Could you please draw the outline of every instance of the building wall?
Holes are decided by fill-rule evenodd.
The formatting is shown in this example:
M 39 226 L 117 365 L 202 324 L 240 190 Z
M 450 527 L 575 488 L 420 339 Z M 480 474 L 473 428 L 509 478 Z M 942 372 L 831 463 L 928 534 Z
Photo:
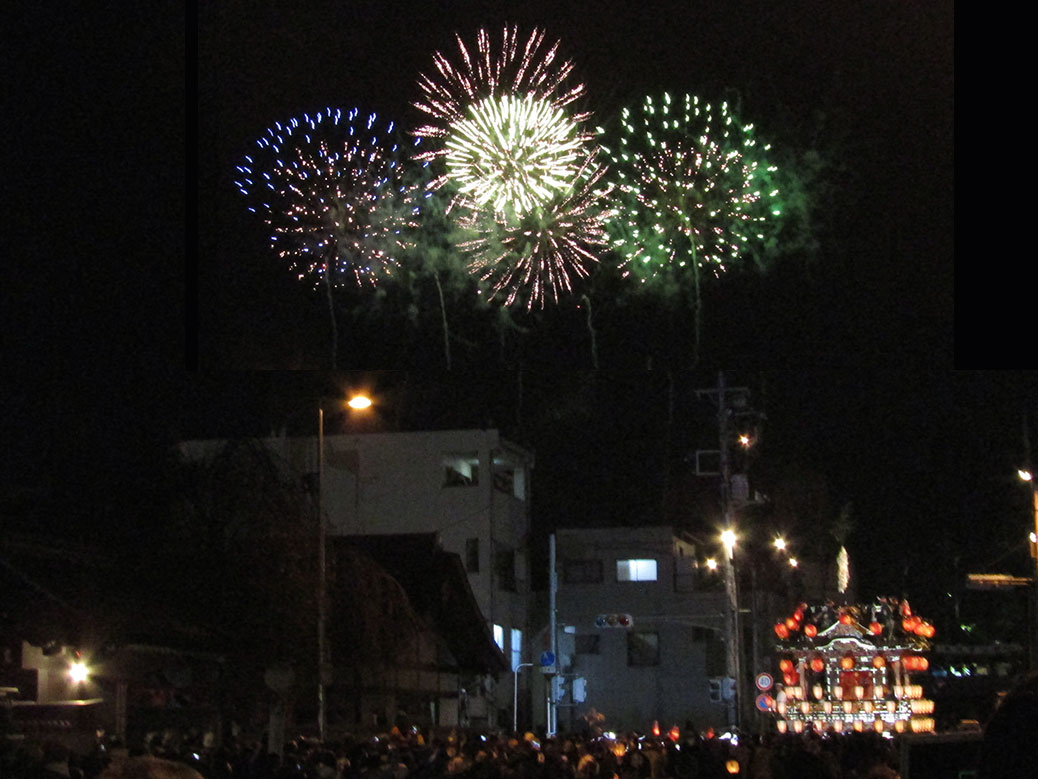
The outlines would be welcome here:
M 691 722 L 698 728 L 724 723 L 723 703 L 710 701 L 710 677 L 719 675 L 716 660 L 724 651 L 720 642 L 724 605 L 723 592 L 698 589 L 694 547 L 668 527 L 639 527 L 635 528 L 565 529 L 556 531 L 558 583 L 557 618 L 561 667 L 568 687 L 578 678 L 585 680 L 584 701 L 577 701 L 569 691 L 563 696 L 558 715 L 559 730 L 578 726 L 591 709 L 605 716 L 602 728 L 619 730 L 647 730 L 655 720 L 664 728 Z M 618 581 L 617 560 L 655 560 L 656 581 Z M 596 616 L 627 613 L 634 621 L 629 628 L 596 627 Z M 600 566 L 601 578 L 595 582 L 594 569 Z
M 425 533 L 436 533 L 444 550 L 458 554 L 467 565 L 468 578 L 477 602 L 489 624 L 502 626 L 505 656 L 511 658 L 511 629 L 521 629 L 524 644 L 528 644 L 530 591 L 528 553 L 530 522 L 530 472 L 533 466 L 533 455 L 501 438 L 493 429 L 389 433 L 325 435 L 324 479 L 321 501 L 331 535 Z M 317 437 L 273 438 L 264 441 L 290 473 L 302 475 L 318 473 Z M 494 725 L 499 711 L 507 711 L 511 719 L 512 687 L 510 675 L 498 682 L 486 718 Z M 199 441 L 182 443 L 181 450 L 189 456 L 212 456 L 224 442 Z M 530 651 L 523 647 L 523 660 L 528 660 Z M 473 700 L 471 708 L 477 711 L 480 704 Z M 499 564 L 510 558 L 507 570 Z

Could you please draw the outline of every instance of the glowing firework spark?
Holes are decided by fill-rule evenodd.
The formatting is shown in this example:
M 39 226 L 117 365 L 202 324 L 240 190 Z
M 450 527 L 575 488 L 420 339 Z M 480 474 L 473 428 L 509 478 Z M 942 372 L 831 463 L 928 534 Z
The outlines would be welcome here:
M 593 249 L 609 244 L 604 222 L 613 215 L 604 206 L 608 190 L 600 185 L 604 169 L 596 167 L 589 158 L 573 180 L 574 184 L 566 194 L 558 194 L 544 206 L 536 206 L 518 220 L 513 220 L 487 209 L 464 209 L 459 221 L 463 228 L 476 235 L 458 246 L 470 257 L 469 269 L 490 287 L 490 299 L 502 293 L 508 306 L 524 296 L 527 311 L 538 305 L 543 308 L 547 298 L 557 303 L 561 293 L 572 291 L 571 278 L 589 276 L 588 265 L 598 261 Z
M 336 286 L 352 279 L 358 286 L 375 282 L 398 266 L 398 254 L 408 246 L 407 229 L 414 227 L 421 188 L 405 182 L 403 165 L 397 161 L 397 145 L 391 141 L 382 144 L 375 132 L 377 117 L 373 114 L 361 119 L 358 111 L 327 108 L 324 112 L 276 123 L 256 142 L 258 149 L 238 166 L 239 179 L 235 182 L 243 194 L 256 203 L 249 210 L 260 213 L 271 230 L 271 246 L 302 279 Z M 394 126 L 390 122 L 384 133 L 391 138 Z
M 459 195 L 481 207 L 491 206 L 498 214 L 526 214 L 538 204 L 547 202 L 557 193 L 568 191 L 586 154 L 585 145 L 586 137 L 579 133 L 577 123 L 545 101 L 506 95 L 484 99 L 470 106 L 468 118 L 456 121 L 446 139 L 446 158 L 448 177 L 457 184 Z
M 459 185 L 459 197 L 472 199 L 481 206 L 491 203 L 498 212 L 510 211 L 518 216 L 566 191 L 582 161 L 590 136 L 579 129 L 587 114 L 568 116 L 563 109 L 584 94 L 584 85 L 566 85 L 574 65 L 569 60 L 556 65 L 558 42 L 546 49 L 544 32 L 535 29 L 525 45 L 520 45 L 517 29 L 505 27 L 500 51 L 494 53 L 487 30 L 479 30 L 475 55 L 471 55 L 462 40 L 457 36 L 462 65 L 455 67 L 442 53 L 433 54 L 438 77 L 420 76 L 419 83 L 424 99 L 414 104 L 431 118 L 414 132 L 417 136 L 434 140 L 437 147 L 415 157 L 422 160 L 447 159 L 447 171 L 431 184 L 435 189 L 450 180 Z
M 624 273 L 633 273 L 644 281 L 664 271 L 691 266 L 698 280 L 698 268 L 707 267 L 717 276 L 731 263 L 749 254 L 765 240 L 766 223 L 780 213 L 776 189 L 768 183 L 775 169 L 762 160 L 756 142 L 752 125 L 739 125 L 723 102 L 718 109 L 689 95 L 676 102 L 666 95 L 658 106 L 650 97 L 643 102 L 640 119 L 623 110 L 622 131 L 619 148 L 610 153 L 617 189 L 625 204 L 612 226 L 614 247 L 624 256 Z

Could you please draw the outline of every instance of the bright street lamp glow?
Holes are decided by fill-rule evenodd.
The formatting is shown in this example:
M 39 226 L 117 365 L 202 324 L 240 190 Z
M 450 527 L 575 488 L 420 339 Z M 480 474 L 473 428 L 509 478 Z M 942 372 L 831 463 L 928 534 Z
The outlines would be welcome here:
M 716 559 L 712 558 L 707 558 L 706 563 L 707 567 L 712 571 L 717 569 L 718 565 Z
M 731 558 L 736 540 L 736 535 L 732 529 L 726 529 L 721 534 L 721 539 L 729 558 Z
M 784 538 L 780 536 L 778 536 L 774 539 L 773 544 L 776 549 L 783 552 L 786 548 L 786 542 Z
M 1033 476 L 1029 470 L 1019 469 L 1018 474 L 1019 478 L 1024 481 L 1032 481 Z
M 748 448 L 751 444 L 751 439 L 749 435 L 745 434 L 740 434 L 738 438 L 739 444 L 743 446 Z
M 80 661 L 78 661 L 71 664 L 68 671 L 70 679 L 74 683 L 80 683 L 86 681 L 88 674 L 88 670 L 86 664 Z
M 789 560 L 789 565 L 795 569 L 798 565 L 798 561 L 795 557 L 790 557 Z
M 347 405 L 354 410 L 360 410 L 368 408 L 373 404 L 369 397 L 362 395 L 357 395 L 350 398 Z

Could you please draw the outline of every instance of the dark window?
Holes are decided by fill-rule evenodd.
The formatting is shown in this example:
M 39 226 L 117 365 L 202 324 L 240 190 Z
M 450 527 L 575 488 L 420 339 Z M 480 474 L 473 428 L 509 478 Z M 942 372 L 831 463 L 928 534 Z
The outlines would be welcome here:
M 695 642 L 706 642 L 714 638 L 715 631 L 708 628 L 698 627 L 692 627 L 692 640 Z
M 479 538 L 467 538 L 465 544 L 465 549 L 466 571 L 470 573 L 478 573 L 480 569 L 479 562 Z
M 601 583 L 603 578 L 602 560 L 568 560 L 563 561 L 563 575 L 564 583 L 570 584 L 591 583 Z
M 627 635 L 628 666 L 653 666 L 659 664 L 659 636 L 657 632 L 629 631 Z
M 575 637 L 575 654 L 599 654 L 599 646 L 600 636 L 597 634 L 577 634 Z
M 495 555 L 495 566 L 498 582 L 498 589 L 512 592 L 516 592 L 515 557 L 515 551 L 510 549 L 498 550 Z

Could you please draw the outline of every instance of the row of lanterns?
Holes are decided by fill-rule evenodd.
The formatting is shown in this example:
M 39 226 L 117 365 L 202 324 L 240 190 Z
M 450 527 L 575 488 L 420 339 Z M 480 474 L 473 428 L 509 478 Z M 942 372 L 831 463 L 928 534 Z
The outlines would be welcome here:
M 818 635 L 818 626 L 813 622 L 804 622 L 807 603 L 800 603 L 792 615 L 784 620 L 777 622 L 774 627 L 775 633 L 779 639 L 785 640 L 798 631 L 803 630 L 803 635 L 810 639 Z M 934 625 L 911 613 L 911 609 L 904 602 L 903 606 L 901 626 L 904 633 L 927 639 L 932 639 L 936 633 Z M 878 620 L 872 620 L 868 626 L 868 632 L 875 636 L 881 636 L 885 627 Z M 855 623 L 855 617 L 848 611 L 844 610 L 839 613 L 838 620 L 842 625 L 851 625 Z
M 902 668 L 907 671 L 926 671 L 930 665 L 926 656 L 906 654 L 900 657 Z M 779 668 L 783 675 L 783 681 L 787 686 L 800 682 L 799 673 L 794 662 L 788 658 L 784 658 L 779 661 Z M 839 658 L 839 667 L 844 670 L 853 670 L 857 664 L 857 658 L 851 653 L 846 653 Z M 826 665 L 825 659 L 820 655 L 814 655 L 808 662 L 809 669 L 816 673 L 824 672 Z M 881 654 L 875 654 L 871 660 L 871 665 L 878 670 L 887 666 L 887 658 Z M 893 658 L 891 662 L 898 662 L 898 658 Z
M 909 720 L 899 719 L 889 723 L 879 717 L 872 722 L 871 728 L 876 732 L 891 731 L 898 733 L 902 733 L 908 730 L 914 733 L 934 732 L 935 722 L 932 717 L 914 717 Z M 840 719 L 832 720 L 817 719 L 812 721 L 815 730 L 820 732 L 831 728 L 835 733 L 843 732 L 846 726 L 844 721 Z M 795 720 L 790 724 L 787 720 L 779 719 L 776 723 L 776 727 L 779 733 L 785 733 L 790 729 L 797 734 L 802 733 L 805 728 L 805 722 L 801 720 Z M 855 720 L 851 723 L 846 724 L 856 732 L 863 732 L 866 728 L 866 722 L 862 720 Z
M 833 698 L 837 700 L 863 700 L 866 688 L 862 685 L 855 685 L 846 690 L 840 685 L 834 685 L 831 689 Z M 923 693 L 922 685 L 893 685 L 889 687 L 895 699 L 917 699 L 922 697 Z M 805 689 L 800 686 L 791 686 L 784 689 L 788 701 L 805 700 Z M 883 700 L 887 691 L 886 687 L 880 683 L 872 687 L 873 700 Z M 811 689 L 811 693 L 816 700 L 821 700 L 824 695 L 824 690 L 821 684 L 815 684 Z

